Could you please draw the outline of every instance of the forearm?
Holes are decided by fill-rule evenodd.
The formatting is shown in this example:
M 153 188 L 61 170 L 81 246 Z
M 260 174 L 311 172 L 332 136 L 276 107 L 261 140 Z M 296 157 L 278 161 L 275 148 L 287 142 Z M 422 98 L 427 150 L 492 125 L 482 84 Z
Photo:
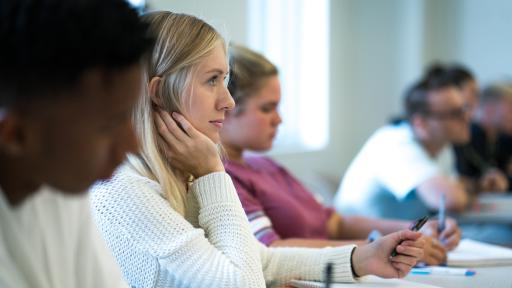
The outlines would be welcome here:
M 271 243 L 270 247 L 299 247 L 316 248 L 335 247 L 355 244 L 356 245 L 362 245 L 366 244 L 366 240 L 362 239 L 350 240 L 331 240 L 315 239 L 293 238 L 286 239 L 280 239 L 275 241 Z
M 316 281 L 324 281 L 324 270 L 327 263 L 333 263 L 333 269 L 332 282 L 354 282 L 351 267 L 351 252 L 355 248 L 354 244 L 341 247 L 319 249 L 297 248 L 263 248 L 261 256 L 262 260 L 264 273 L 267 284 L 282 285 L 293 279 Z
M 446 209 L 456 212 L 462 212 L 468 205 L 470 201 L 469 193 L 467 191 L 461 181 L 456 181 L 454 185 L 454 189 L 447 191 L 446 196 Z M 438 204 L 436 208 L 439 208 Z
M 445 204 L 447 210 L 455 212 L 461 212 L 466 208 L 469 202 L 469 194 L 461 181 L 455 180 L 443 176 L 439 176 L 428 180 L 418 186 L 417 191 L 418 195 L 422 200 L 426 206 L 435 211 L 439 208 L 441 195 L 445 194 L 446 200 Z
M 339 239 L 365 239 L 372 230 L 377 230 L 385 235 L 400 230 L 407 229 L 409 226 L 409 222 L 405 221 L 393 220 L 388 220 L 372 218 L 357 216 L 343 216 L 341 223 L 340 232 L 341 234 Z
M 208 236 L 208 242 L 221 252 L 232 263 L 237 267 L 242 267 L 242 274 L 257 275 L 260 269 L 259 265 L 253 266 L 258 262 L 257 251 L 257 243 L 252 234 L 244 211 L 239 200 L 231 180 L 227 174 L 222 172 L 218 172 L 204 176 L 196 180 L 191 187 L 191 192 L 196 195 L 200 207 L 199 218 L 199 223 Z

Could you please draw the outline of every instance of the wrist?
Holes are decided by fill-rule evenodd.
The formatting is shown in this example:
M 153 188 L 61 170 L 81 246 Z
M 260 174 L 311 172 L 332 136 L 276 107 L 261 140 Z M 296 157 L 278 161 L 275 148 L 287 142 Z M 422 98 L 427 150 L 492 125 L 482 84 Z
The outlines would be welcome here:
M 195 178 L 199 178 L 206 175 L 213 173 L 220 172 L 225 172 L 224 166 L 223 166 L 222 162 L 218 161 L 220 162 L 210 165 L 203 170 L 197 171 L 196 175 L 194 175 Z
M 355 247 L 352 251 L 350 260 L 351 262 L 351 269 L 353 277 L 356 278 L 361 277 L 362 274 L 360 266 L 361 259 L 359 256 L 361 255 L 359 254 L 360 250 L 359 247 Z

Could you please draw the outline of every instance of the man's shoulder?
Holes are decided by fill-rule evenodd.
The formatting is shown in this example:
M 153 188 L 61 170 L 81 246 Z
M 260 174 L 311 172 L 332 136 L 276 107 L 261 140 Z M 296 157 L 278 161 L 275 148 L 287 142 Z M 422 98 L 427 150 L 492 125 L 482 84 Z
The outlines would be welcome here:
M 414 141 L 414 136 L 411 128 L 409 124 L 405 123 L 399 124 L 391 124 L 383 126 L 378 129 L 372 134 L 368 140 L 365 145 L 372 147 L 378 147 L 379 151 L 383 151 L 382 149 L 387 147 L 394 148 L 406 146 L 416 146 L 416 141 Z

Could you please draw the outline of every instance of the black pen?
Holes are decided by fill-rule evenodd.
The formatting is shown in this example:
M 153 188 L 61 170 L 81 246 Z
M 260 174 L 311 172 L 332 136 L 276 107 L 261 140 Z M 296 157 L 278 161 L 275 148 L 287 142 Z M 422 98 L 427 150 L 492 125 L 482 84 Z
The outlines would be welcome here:
M 414 222 L 410 229 L 412 231 L 419 231 L 422 227 L 428 220 L 428 216 L 425 216 L 419 219 Z M 391 254 L 391 257 L 394 257 L 398 255 L 398 253 L 395 248 Z
M 325 284 L 325 288 L 329 288 L 331 285 L 332 274 L 333 264 L 329 262 L 330 263 L 327 263 L 325 270 L 325 278 L 324 280 Z
M 438 213 L 438 226 L 437 231 L 439 235 L 443 232 L 446 226 L 446 206 L 445 201 L 446 203 L 446 198 L 445 194 L 442 194 L 441 196 L 439 208 Z

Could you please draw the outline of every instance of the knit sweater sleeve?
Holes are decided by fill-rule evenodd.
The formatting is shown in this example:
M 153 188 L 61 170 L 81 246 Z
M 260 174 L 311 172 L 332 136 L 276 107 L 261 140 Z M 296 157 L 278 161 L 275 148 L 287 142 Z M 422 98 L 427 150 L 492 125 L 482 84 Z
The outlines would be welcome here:
M 108 182 L 93 188 L 92 201 L 96 221 L 118 261 L 125 276 L 131 285 L 139 287 L 210 287 L 214 285 L 220 287 L 265 287 L 258 246 L 250 231 L 248 223 L 229 176 L 224 173 L 212 173 L 195 180 L 190 189 L 197 199 L 199 206 L 199 225 L 204 229 L 196 229 L 180 215 L 171 208 L 166 200 L 157 193 L 156 188 L 141 180 L 152 181 L 141 177 L 134 179 L 118 176 Z
M 324 281 L 324 270 L 328 262 L 333 264 L 333 269 L 332 282 L 354 282 L 351 266 L 351 254 L 356 245 L 349 245 L 340 247 L 319 249 L 315 248 L 268 248 L 262 245 L 260 249 L 265 278 L 269 286 L 280 286 L 294 279 L 301 280 L 320 281 Z

